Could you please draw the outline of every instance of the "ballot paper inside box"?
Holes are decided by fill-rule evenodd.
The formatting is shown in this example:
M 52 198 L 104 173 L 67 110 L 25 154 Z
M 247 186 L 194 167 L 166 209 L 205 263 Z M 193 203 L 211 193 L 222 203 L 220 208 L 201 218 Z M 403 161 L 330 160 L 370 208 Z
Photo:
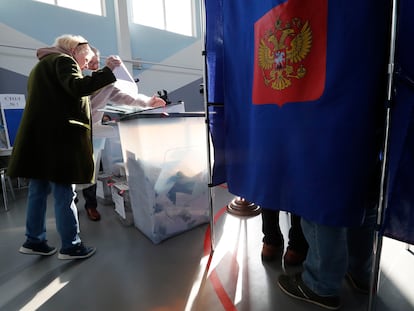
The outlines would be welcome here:
M 139 120 L 139 131 L 134 131 L 135 122 L 127 126 L 120 125 L 121 140 L 124 153 L 131 204 L 135 226 L 156 244 L 168 238 L 209 222 L 207 168 L 204 119 L 200 118 L 193 118 L 188 120 Z M 154 133 L 162 133 L 162 140 L 154 139 Z
M 173 160 L 168 160 L 160 167 L 154 166 L 150 163 L 145 161 L 128 159 L 127 163 L 129 170 L 133 172 L 129 177 L 130 187 L 136 190 L 130 199 L 140 203 L 132 206 L 135 225 L 155 243 L 158 243 L 172 236 L 190 229 L 198 225 L 208 222 L 209 219 L 207 205 L 207 177 L 206 172 L 202 171 L 196 172 L 189 172 L 182 169 L 186 161 L 197 159 L 196 155 L 186 149 L 187 157 L 180 162 Z

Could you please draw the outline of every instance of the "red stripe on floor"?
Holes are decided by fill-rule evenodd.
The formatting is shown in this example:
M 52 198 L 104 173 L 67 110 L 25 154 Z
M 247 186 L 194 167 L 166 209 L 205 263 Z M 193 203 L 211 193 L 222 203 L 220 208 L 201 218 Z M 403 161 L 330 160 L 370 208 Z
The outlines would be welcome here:
M 236 311 L 237 309 L 234 305 L 226 291 L 223 286 L 220 279 L 219 278 L 216 270 L 215 269 L 211 272 L 210 279 L 210 280 L 217 295 L 222 304 L 222 305 L 226 311 Z
M 216 293 L 225 311 L 237 311 L 237 309 L 224 288 L 222 283 L 215 268 L 211 273 L 209 278 Z M 211 251 L 211 229 L 209 225 L 205 233 L 204 246 L 204 255 L 208 255 Z M 219 218 L 227 211 L 227 205 L 218 211 L 214 217 L 213 223 L 216 223 Z M 211 263 L 211 255 L 210 258 L 206 268 L 208 271 Z

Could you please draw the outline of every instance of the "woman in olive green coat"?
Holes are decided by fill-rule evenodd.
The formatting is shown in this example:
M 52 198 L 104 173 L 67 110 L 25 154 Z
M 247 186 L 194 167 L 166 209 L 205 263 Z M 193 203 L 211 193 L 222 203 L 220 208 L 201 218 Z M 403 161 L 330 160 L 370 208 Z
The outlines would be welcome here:
M 82 71 L 94 55 L 86 41 L 82 36 L 64 35 L 57 38 L 53 47 L 38 49 L 37 54 L 39 61 L 29 75 L 27 102 L 16 138 L 8 169 L 8 175 L 12 177 L 24 177 L 30 179 L 29 186 L 26 226 L 26 241 L 19 251 L 26 254 L 53 255 L 57 250 L 46 243 L 46 231 L 45 220 L 48 193 L 53 192 L 54 198 L 56 225 L 61 238 L 62 246 L 58 258 L 64 259 L 87 258 L 95 252 L 94 248 L 86 247 L 82 244 L 79 235 L 79 226 L 76 207 L 73 201 L 75 196 L 73 184 L 89 183 L 93 180 L 94 172 L 90 106 L 88 95 L 115 81 L 112 70 L 121 63 L 114 57 L 109 57 L 104 68 L 96 72 L 91 76 L 83 76 Z

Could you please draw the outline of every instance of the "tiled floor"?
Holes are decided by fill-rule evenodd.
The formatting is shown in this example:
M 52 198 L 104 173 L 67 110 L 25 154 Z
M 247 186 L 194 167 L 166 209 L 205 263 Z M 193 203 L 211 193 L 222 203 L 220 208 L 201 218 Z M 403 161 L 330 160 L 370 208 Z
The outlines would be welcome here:
M 261 242 L 261 216 L 245 218 L 227 214 L 225 207 L 234 197 L 223 187 L 215 187 L 212 194 L 214 211 L 213 239 L 211 239 L 209 224 L 203 225 L 155 245 L 135 227 L 122 225 L 112 206 L 103 205 L 98 208 L 103 216 L 101 222 L 92 222 L 87 219 L 84 210 L 79 208 L 81 235 L 85 243 L 97 247 L 97 253 L 87 260 L 71 261 L 59 261 L 56 256 L 43 258 L 21 254 L 17 251 L 24 239 L 25 210 L 26 190 L 17 190 L 17 199 L 10 202 L 10 210 L 6 213 L 0 205 L 0 310 L 44 310 L 59 311 L 63 310 L 138 311 L 222 311 L 235 310 L 244 311 L 291 310 L 295 311 L 324 309 L 291 298 L 282 293 L 276 283 L 277 276 L 284 271 L 281 261 L 269 264 L 262 263 L 260 258 Z M 379 293 L 375 300 L 375 306 L 377 311 L 414 310 L 414 288 L 411 282 L 414 278 L 414 255 L 406 250 L 405 244 L 384 238 L 381 266 Z M 356 293 L 344 282 L 342 296 L 343 310 L 361 311 L 368 309 L 368 297 Z M 53 209 L 49 207 L 47 227 L 49 244 L 59 246 L 59 240 L 55 227 Z M 288 224 L 288 217 L 282 214 L 281 225 L 285 235 Z M 214 253 L 210 253 L 211 240 L 214 246 Z M 78 205 L 82 206 L 82 197 Z

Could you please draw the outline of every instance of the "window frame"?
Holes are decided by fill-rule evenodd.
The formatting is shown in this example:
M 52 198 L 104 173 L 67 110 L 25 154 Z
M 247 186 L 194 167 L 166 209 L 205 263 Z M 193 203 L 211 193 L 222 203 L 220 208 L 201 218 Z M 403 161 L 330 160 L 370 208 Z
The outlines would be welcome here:
M 189 37 L 195 37 L 197 29 L 196 26 L 197 21 L 196 16 L 197 15 L 196 8 L 195 0 L 188 0 L 191 7 L 190 10 L 190 18 L 189 33 L 178 32 L 174 30 L 168 29 L 167 19 L 166 0 L 162 0 L 162 6 L 163 10 L 162 12 L 163 28 L 153 25 L 147 25 L 149 24 L 139 22 L 134 15 L 135 11 L 135 4 L 141 1 L 147 1 L 145 0 L 131 0 L 132 10 L 132 23 L 136 24 L 161 30 L 170 32 Z

